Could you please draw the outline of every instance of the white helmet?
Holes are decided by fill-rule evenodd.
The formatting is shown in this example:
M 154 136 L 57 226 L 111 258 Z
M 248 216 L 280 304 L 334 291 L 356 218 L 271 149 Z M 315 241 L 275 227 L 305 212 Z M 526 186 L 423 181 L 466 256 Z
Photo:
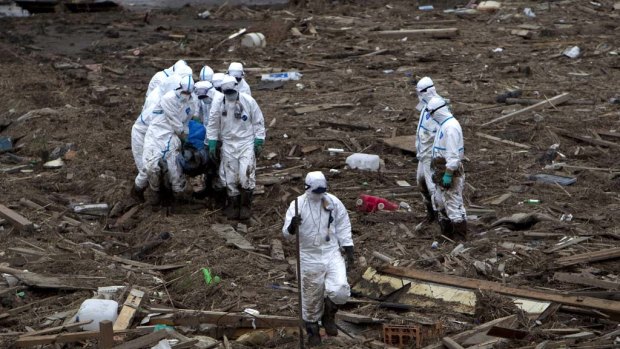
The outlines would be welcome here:
M 221 88 L 222 92 L 225 92 L 227 90 L 234 90 L 237 84 L 237 82 L 235 78 L 231 76 L 225 76 L 223 80 L 222 81 Z
M 216 89 L 220 89 L 224 78 L 227 75 L 223 73 L 214 73 L 211 81 L 213 85 Z
M 205 65 L 201 70 L 200 72 L 199 79 L 202 81 L 209 81 L 211 82 L 213 78 L 214 72 L 209 66 Z
M 209 96 L 209 92 L 213 89 L 213 86 L 211 82 L 207 81 L 200 81 L 195 84 L 195 93 L 198 98 L 198 99 L 202 99 L 208 96 Z
M 244 75 L 243 65 L 241 63 L 237 62 L 232 62 L 229 66 L 227 73 L 229 75 L 238 79 L 241 79 Z
M 321 171 L 313 171 L 315 172 L 310 172 L 306 175 L 305 182 L 305 188 L 306 192 L 311 192 L 317 194 L 324 194 L 327 190 L 327 181 L 324 175 Z

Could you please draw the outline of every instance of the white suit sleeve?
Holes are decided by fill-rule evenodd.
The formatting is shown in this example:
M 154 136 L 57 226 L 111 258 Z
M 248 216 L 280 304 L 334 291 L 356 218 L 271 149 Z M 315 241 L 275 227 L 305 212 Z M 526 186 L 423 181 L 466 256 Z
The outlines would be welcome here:
M 294 205 L 295 201 L 292 201 L 287 210 L 284 223 L 282 230 L 284 238 L 289 239 L 291 239 L 294 235 L 289 234 L 288 231 L 288 226 L 290 225 L 291 221 L 295 214 L 295 209 Z
M 460 166 L 461 161 L 460 152 L 463 145 L 462 136 L 458 129 L 452 127 L 448 127 L 443 131 L 446 138 L 446 149 L 445 153 L 446 163 L 446 167 L 452 171 L 456 171 Z
M 245 93 L 251 96 L 251 90 L 249 85 L 245 79 L 243 79 L 240 85 L 239 93 Z
M 221 116 L 221 110 L 223 98 L 213 98 L 208 119 L 207 128 L 206 141 L 211 140 L 218 140 L 220 135 L 219 134 L 220 130 Z
M 345 206 L 340 200 L 333 196 L 332 197 L 334 204 L 334 214 L 335 234 L 341 247 L 348 246 L 353 246 L 352 234 L 351 229 L 351 225 L 348 213 Z
M 185 112 L 178 103 L 176 95 L 172 91 L 163 96 L 161 102 L 161 106 L 164 112 L 166 119 L 171 127 L 175 134 L 180 135 L 184 130 L 184 116 Z
M 266 135 L 265 133 L 264 118 L 261 110 L 256 101 L 252 99 L 252 121 L 254 136 L 257 139 L 261 139 L 265 140 Z

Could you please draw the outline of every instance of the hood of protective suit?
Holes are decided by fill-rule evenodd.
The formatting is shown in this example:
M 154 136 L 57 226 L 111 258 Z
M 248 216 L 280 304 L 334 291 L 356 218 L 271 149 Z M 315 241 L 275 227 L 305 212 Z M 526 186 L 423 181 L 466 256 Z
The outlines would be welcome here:
M 175 73 L 178 72 L 179 69 L 183 67 L 189 67 L 186 61 L 182 60 L 178 60 L 177 63 L 176 61 L 172 67 L 172 69 Z
M 200 72 L 200 76 L 199 77 L 201 81 L 207 81 L 211 82 L 213 78 L 214 72 L 209 66 L 204 66 L 201 70 Z
M 424 106 L 429 102 L 431 98 L 438 96 L 433 82 L 431 78 L 427 77 L 423 77 L 423 78 L 419 80 L 416 86 L 416 91 L 419 101 L 418 106 L 417 104 L 416 108 L 420 112 Z
M 192 68 L 186 65 L 182 65 L 178 67 L 175 67 L 175 71 L 174 74 L 179 76 L 181 77 L 192 76 L 193 74 Z
M 220 89 L 224 79 L 226 76 L 226 74 L 222 73 L 214 73 L 211 81 L 213 85 L 216 89 Z
M 446 101 L 440 97 L 432 97 L 427 106 L 427 110 L 428 110 L 434 120 L 440 124 L 441 124 L 446 120 L 453 116 Z
M 235 78 L 241 79 L 244 75 L 243 66 L 241 63 L 237 62 L 232 62 L 229 66 L 227 73 L 229 75 Z
M 226 99 L 229 100 L 236 100 L 238 97 L 238 91 L 236 90 L 237 82 L 235 78 L 231 76 L 225 76 L 222 83 L 221 87 L 221 91 L 224 93 Z
M 188 75 L 189 76 L 180 77 L 180 81 L 175 90 L 176 95 L 183 101 L 186 102 L 191 98 L 191 93 L 194 92 L 195 86 L 192 76 Z
M 327 190 L 327 181 L 324 175 L 321 171 L 315 171 L 307 173 L 305 180 L 305 188 L 307 197 L 312 200 L 319 200 L 323 197 Z
M 208 81 L 200 81 L 195 84 L 195 91 L 194 89 L 196 96 L 200 99 L 202 99 L 206 97 L 212 98 L 214 93 L 214 89 L 212 83 Z

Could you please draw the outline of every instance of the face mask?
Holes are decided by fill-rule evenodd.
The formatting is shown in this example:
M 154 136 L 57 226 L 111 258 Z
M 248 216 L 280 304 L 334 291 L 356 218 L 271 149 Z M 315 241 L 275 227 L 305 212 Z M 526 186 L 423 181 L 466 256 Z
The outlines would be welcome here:
M 228 100 L 235 100 L 237 97 L 238 93 L 237 91 L 233 89 L 229 89 L 224 91 L 225 98 Z
M 240 77 L 235 77 L 236 81 L 239 82 L 243 79 Z
M 181 93 L 180 92 L 179 97 L 182 102 L 188 102 L 190 98 L 190 95 L 188 94 Z
M 310 201 L 316 202 L 321 200 L 322 199 L 324 194 L 313 193 L 311 191 L 307 193 L 307 196 Z

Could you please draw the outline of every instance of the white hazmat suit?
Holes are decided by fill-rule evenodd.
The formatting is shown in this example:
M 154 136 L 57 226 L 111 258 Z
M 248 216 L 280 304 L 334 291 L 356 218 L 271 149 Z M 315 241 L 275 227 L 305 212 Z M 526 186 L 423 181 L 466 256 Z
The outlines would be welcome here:
M 254 149 L 256 139 L 265 140 L 264 118 L 260 108 L 252 97 L 243 93 L 237 93 L 231 101 L 228 97 L 213 97 L 207 128 L 207 140 L 212 141 L 222 140 L 220 171 L 220 180 L 227 189 L 229 196 L 236 196 L 240 194 L 239 187 L 246 190 L 253 190 L 255 186 L 255 175 L 256 161 Z M 231 77 L 226 77 L 222 86 L 223 91 L 234 89 L 235 80 Z
M 428 77 L 424 77 L 416 84 L 416 91 L 419 99 L 419 103 L 416 107 L 420 112 L 415 141 L 418 163 L 416 175 L 416 180 L 424 199 L 427 210 L 429 220 L 434 220 L 436 215 L 432 200 L 435 190 L 435 185 L 432 180 L 431 161 L 432 149 L 434 140 L 438 125 L 432 118 L 426 107 L 429 100 L 433 97 L 438 96 L 432 80 Z
M 434 97 L 429 102 L 427 107 L 433 119 L 438 123 L 439 127 L 435 137 L 432 152 L 433 164 L 439 159 L 445 159 L 445 166 L 444 173 L 436 173 L 435 176 L 444 176 L 442 180 L 446 180 L 446 174 L 450 174 L 451 178 L 451 184 L 449 189 L 439 184 L 435 193 L 434 200 L 437 209 L 441 212 L 445 209 L 445 213 L 457 232 L 457 224 L 466 221 L 466 212 L 464 206 L 462 194 L 464 187 L 465 175 L 462 160 L 464 157 L 464 140 L 462 130 L 460 124 L 452 114 L 445 100 L 439 97 Z
M 187 75 L 191 75 L 192 71 L 191 69 L 184 60 L 179 60 L 171 67 L 158 72 L 154 75 L 150 81 L 147 89 L 146 96 L 148 97 L 151 92 L 159 87 L 166 79 L 170 77 L 174 74 L 181 76 Z
M 340 251 L 340 247 L 353 246 L 350 221 L 347 210 L 341 201 L 333 195 L 328 193 L 314 193 L 319 188 L 327 189 L 327 182 L 322 172 L 309 172 L 306 177 L 306 193 L 297 198 L 299 214 L 301 221 L 299 228 L 301 275 L 302 309 L 302 316 L 304 321 L 312 323 L 317 322 L 323 315 L 324 298 L 326 297 L 336 304 L 345 304 L 350 294 L 350 287 L 348 283 L 344 258 Z M 290 239 L 295 236 L 289 233 L 288 228 L 295 214 L 295 202 L 293 201 L 287 210 L 283 229 L 284 238 Z
M 183 133 L 187 133 L 187 124 L 192 116 L 191 93 L 195 87 L 191 76 L 182 77 L 178 88 L 163 95 L 154 111 L 162 114 L 162 117 L 156 117 L 152 119 L 145 136 L 143 158 L 144 166 L 151 189 L 158 192 L 161 172 L 160 159 L 166 164 L 168 171 L 168 178 L 174 192 L 183 192 L 186 187 L 186 182 L 181 168 L 176 160 L 181 147 L 181 142 L 179 138 Z M 135 183 L 139 187 L 147 183 Z

